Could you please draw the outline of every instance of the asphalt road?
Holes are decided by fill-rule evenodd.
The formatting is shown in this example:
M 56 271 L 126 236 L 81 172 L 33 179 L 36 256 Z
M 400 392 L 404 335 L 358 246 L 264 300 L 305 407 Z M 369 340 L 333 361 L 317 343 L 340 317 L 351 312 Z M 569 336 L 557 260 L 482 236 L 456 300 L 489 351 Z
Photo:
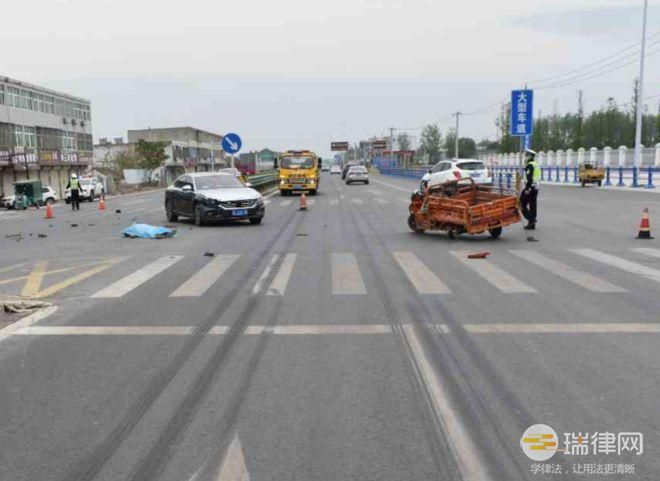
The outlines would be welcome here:
M 0 295 L 30 295 L 54 302 L 57 310 L 0 338 L 0 481 L 161 480 L 165 481 L 252 480 L 446 480 L 611 479 L 656 480 L 660 475 L 660 242 L 635 240 L 642 208 L 650 207 L 652 227 L 660 221 L 660 195 L 543 185 L 535 243 L 519 225 L 506 229 L 498 241 L 485 236 L 450 238 L 443 234 L 413 234 L 406 226 L 408 200 L 414 181 L 373 175 L 371 185 L 348 185 L 324 172 L 319 195 L 311 198 L 308 212 L 298 211 L 298 197 L 270 196 L 263 225 L 231 224 L 199 228 L 181 220 L 176 238 L 156 241 L 123 239 L 120 231 L 134 221 L 165 224 L 162 192 L 109 199 L 104 213 L 94 204 L 83 204 L 80 213 L 58 205 L 53 220 L 43 220 L 44 212 L 0 213 Z M 524 455 L 520 441 L 524 430 L 538 422 L 555 428 L 561 450 L 545 463 L 562 474 L 537 474 L 539 463 Z M 614 433 L 614 452 L 597 450 L 597 433 Z M 635 474 L 588 474 L 588 470 L 625 468 Z M 491 251 L 488 260 L 466 260 L 465 252 Z M 563 441 L 582 435 L 581 454 Z M 641 432 L 644 444 L 620 440 Z

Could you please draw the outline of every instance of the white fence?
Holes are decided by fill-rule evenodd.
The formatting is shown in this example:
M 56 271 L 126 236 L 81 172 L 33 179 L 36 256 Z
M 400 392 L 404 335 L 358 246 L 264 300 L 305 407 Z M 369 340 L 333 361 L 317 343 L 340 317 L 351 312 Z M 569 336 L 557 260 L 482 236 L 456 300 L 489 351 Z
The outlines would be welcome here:
M 594 148 L 588 150 L 581 148 L 576 151 L 570 150 L 545 151 L 538 152 L 537 161 L 541 167 L 572 167 L 587 163 L 596 163 L 604 167 L 633 167 L 634 149 L 621 146 L 617 150 L 607 146 L 601 150 Z M 482 157 L 490 166 L 506 166 L 521 165 L 523 153 L 518 153 L 486 155 Z M 660 167 L 660 143 L 653 147 L 642 149 L 641 162 L 641 167 Z

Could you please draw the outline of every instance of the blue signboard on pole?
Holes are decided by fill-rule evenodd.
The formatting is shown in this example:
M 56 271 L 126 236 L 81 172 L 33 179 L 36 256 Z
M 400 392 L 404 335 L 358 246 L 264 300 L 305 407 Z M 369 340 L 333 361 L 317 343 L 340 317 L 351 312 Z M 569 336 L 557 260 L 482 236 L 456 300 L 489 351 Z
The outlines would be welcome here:
M 523 89 L 525 90 L 513 90 L 511 98 L 511 119 L 510 134 L 513 136 L 527 136 L 533 134 L 533 90 Z
M 229 154 L 234 154 L 241 150 L 242 145 L 242 141 L 239 135 L 232 133 L 224 134 L 221 145 L 223 150 Z

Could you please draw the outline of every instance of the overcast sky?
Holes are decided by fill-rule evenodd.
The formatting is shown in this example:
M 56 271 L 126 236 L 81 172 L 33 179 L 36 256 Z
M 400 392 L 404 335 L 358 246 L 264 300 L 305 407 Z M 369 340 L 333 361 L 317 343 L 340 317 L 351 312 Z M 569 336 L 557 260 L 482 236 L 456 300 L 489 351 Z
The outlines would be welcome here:
M 6 3 L 2 9 L 0 74 L 89 98 L 92 102 L 94 138 L 126 136 L 126 129 L 188 125 L 219 133 L 235 131 L 243 136 L 246 148 L 311 148 L 326 156 L 331 140 L 355 140 L 385 133 L 390 126 L 406 130 L 417 137 L 419 126 L 438 121 L 444 133 L 452 125 L 451 112 L 480 110 L 507 98 L 511 89 L 533 80 L 564 73 L 625 48 L 640 40 L 642 0 L 443 0 L 238 0 L 233 2 L 204 0 L 24 0 Z M 583 87 L 588 109 L 598 108 L 611 95 L 621 103 L 629 102 L 636 64 L 610 74 L 565 87 L 538 91 L 536 108 L 548 113 L 574 109 L 577 90 Z M 494 111 L 463 118 L 460 135 L 495 138 Z M 645 96 L 660 94 L 660 52 L 648 58 Z M 649 35 L 660 31 L 660 0 L 649 0 Z M 660 96 L 648 102 L 656 110 Z M 659 43 L 649 47 L 649 52 L 660 51 Z M 660 33 L 648 43 L 660 40 Z

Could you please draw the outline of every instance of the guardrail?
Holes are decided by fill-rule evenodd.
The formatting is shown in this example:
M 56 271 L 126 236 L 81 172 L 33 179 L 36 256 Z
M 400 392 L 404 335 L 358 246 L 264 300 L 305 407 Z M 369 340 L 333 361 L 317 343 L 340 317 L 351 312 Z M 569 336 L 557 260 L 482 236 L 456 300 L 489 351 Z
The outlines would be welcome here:
M 247 181 L 252 185 L 252 187 L 258 190 L 263 190 L 269 187 L 269 186 L 277 184 L 278 176 L 278 170 L 272 170 L 252 175 L 247 177 Z
M 602 184 L 606 186 L 643 188 L 654 189 L 654 174 L 660 174 L 660 167 L 649 166 L 641 167 L 628 167 L 619 166 L 617 167 L 605 167 L 605 177 Z M 574 184 L 579 184 L 579 168 L 576 166 L 551 166 L 549 167 L 541 167 L 542 174 L 541 181 L 549 183 Z M 509 182 L 511 177 L 514 177 L 516 172 L 523 174 L 523 168 L 520 166 L 493 166 L 489 168 L 493 171 L 494 182 L 499 185 Z
M 416 179 L 420 180 L 428 171 L 427 169 L 419 168 L 410 169 L 392 168 L 384 169 L 386 168 L 379 168 L 378 170 L 380 174 L 384 175 L 388 175 L 404 177 Z

